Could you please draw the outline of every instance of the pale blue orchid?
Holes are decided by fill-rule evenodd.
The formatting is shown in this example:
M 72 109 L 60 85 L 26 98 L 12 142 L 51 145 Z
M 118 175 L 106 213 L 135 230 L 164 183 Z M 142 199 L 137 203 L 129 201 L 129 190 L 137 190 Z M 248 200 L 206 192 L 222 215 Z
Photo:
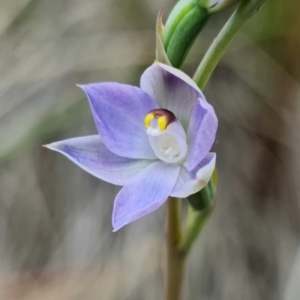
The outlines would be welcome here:
M 209 152 L 214 142 L 218 123 L 213 107 L 206 101 L 204 96 L 193 80 L 181 71 L 169 66 L 156 62 L 142 74 L 140 88 L 128 85 L 110 82 L 88 84 L 79 86 L 84 90 L 89 101 L 99 135 L 79 137 L 53 143 L 45 146 L 65 155 L 83 169 L 95 176 L 103 180 L 123 187 L 116 196 L 112 220 L 114 231 L 146 215 L 160 207 L 170 196 L 184 198 L 201 190 L 208 182 L 215 168 L 216 154 Z

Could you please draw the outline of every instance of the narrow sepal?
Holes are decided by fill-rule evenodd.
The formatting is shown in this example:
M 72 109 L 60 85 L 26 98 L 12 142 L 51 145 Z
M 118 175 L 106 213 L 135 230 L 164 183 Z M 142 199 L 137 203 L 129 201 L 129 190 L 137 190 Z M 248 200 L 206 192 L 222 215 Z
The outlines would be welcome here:
M 91 136 L 88 136 L 73 138 L 57 142 L 43 146 L 45 147 L 58 152 L 64 155 L 84 170 L 98 178 L 117 185 L 125 185 L 128 181 L 151 163 L 151 161 L 145 160 L 139 160 L 122 157 L 115 154 L 108 150 L 102 141 L 99 135 L 95 135 Z

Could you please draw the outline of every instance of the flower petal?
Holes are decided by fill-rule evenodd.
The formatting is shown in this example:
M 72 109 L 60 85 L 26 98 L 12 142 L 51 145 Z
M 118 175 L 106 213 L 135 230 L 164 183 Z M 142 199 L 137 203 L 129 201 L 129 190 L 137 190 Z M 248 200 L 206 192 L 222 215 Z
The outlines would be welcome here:
M 215 167 L 216 159 L 216 153 L 208 153 L 207 155 L 195 169 L 189 172 L 185 167 L 181 167 L 181 168 L 176 184 L 173 189 L 171 196 L 175 197 L 184 198 L 199 191 L 207 184 L 211 177 Z
M 155 63 L 147 69 L 142 75 L 140 85 L 141 85 L 141 89 L 148 93 L 153 99 L 155 99 L 160 106 L 160 108 L 167 109 L 174 113 L 175 115 L 180 121 L 185 129 L 187 129 L 191 113 L 199 97 L 205 99 L 202 93 L 193 80 L 181 71 L 170 66 L 159 63 Z
M 191 115 L 187 133 L 188 151 L 186 160 L 184 165 L 189 171 L 195 168 L 204 158 L 207 154 L 211 148 L 214 142 L 216 134 L 218 124 L 218 120 L 215 114 L 213 107 L 206 101 L 200 98 L 194 108 Z
M 152 110 L 159 107 L 151 97 L 139 88 L 123 84 L 115 83 L 97 83 L 80 86 L 85 92 L 89 100 L 98 131 L 104 143 L 110 151 L 120 156 L 132 158 L 154 159 L 155 155 L 152 150 L 149 144 L 148 139 L 144 125 L 144 119 L 147 113 Z
M 157 62 L 158 65 L 162 68 L 175 76 L 179 78 L 186 83 L 192 87 L 196 90 L 202 95 L 203 95 L 201 91 L 197 85 L 192 78 L 191 78 L 186 74 L 180 70 L 169 65 Z M 203 98 L 205 98 L 204 95 Z
M 99 135 L 88 136 L 69 139 L 53 143 L 45 146 L 46 147 L 52 150 L 57 151 L 63 154 L 86 171 L 95 176 L 105 181 L 118 185 L 125 185 L 132 177 L 136 175 L 152 162 L 148 160 L 138 160 L 121 157 L 114 154 L 106 148 Z
M 121 190 L 116 197 L 113 214 L 113 226 L 115 231 L 127 224 L 132 222 L 146 215 L 160 207 L 167 199 L 171 192 L 176 182 L 180 170 L 180 166 L 167 164 L 160 162 L 154 162 L 142 171 L 127 184 Z

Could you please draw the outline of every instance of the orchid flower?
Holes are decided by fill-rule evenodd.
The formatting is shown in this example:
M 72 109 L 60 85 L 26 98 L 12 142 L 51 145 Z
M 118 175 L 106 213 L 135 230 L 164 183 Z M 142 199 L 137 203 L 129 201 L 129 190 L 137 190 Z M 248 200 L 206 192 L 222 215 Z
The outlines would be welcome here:
M 80 86 L 88 98 L 97 129 L 99 134 L 95 135 L 73 138 L 46 145 L 47 148 L 57 151 L 63 154 L 87 172 L 107 182 L 123 187 L 116 196 L 112 219 L 114 231 L 146 215 L 162 206 L 169 196 L 173 197 L 184 198 L 199 191 L 207 184 L 215 168 L 216 154 L 209 152 L 214 142 L 218 122 L 213 107 L 206 101 L 204 96 L 193 80 L 181 71 L 170 66 L 156 62 L 143 73 L 140 83 L 140 88 L 128 85 L 110 82 L 88 84 Z

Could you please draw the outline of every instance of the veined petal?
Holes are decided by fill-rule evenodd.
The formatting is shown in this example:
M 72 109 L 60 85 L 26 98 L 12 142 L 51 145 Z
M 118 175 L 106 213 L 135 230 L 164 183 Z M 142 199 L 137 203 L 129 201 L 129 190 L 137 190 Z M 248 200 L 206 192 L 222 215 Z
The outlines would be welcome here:
M 120 156 L 132 158 L 149 159 L 154 159 L 155 155 L 152 150 L 149 144 L 147 135 L 144 126 L 144 116 L 151 110 L 158 108 L 158 106 L 150 96 L 139 88 L 123 84 L 115 83 L 96 83 L 80 86 L 85 92 L 89 100 L 97 128 L 104 143 L 110 151 Z
M 173 67 L 166 64 L 161 63 L 157 62 L 158 65 L 162 68 L 175 76 L 179 78 L 186 83 L 192 87 L 200 93 L 203 97 L 204 98 L 203 94 L 197 85 L 192 78 L 189 77 L 189 76 L 179 69 Z
M 215 114 L 213 107 L 206 101 L 201 98 L 199 98 L 193 110 L 191 115 L 187 133 L 188 151 L 186 159 L 184 166 L 189 170 L 194 169 L 204 158 L 207 154 L 211 148 L 214 142 L 216 134 L 218 124 L 218 120 Z
M 93 175 L 105 181 L 118 185 L 125 185 L 133 177 L 150 164 L 153 161 L 131 159 L 118 156 L 107 149 L 98 135 L 94 135 L 92 136 L 88 136 L 68 139 L 44 146 L 50 149 L 61 153 L 83 169 Z
M 211 177 L 213 173 L 215 167 L 216 159 L 216 153 L 208 153 L 207 155 L 194 170 L 188 171 L 185 167 L 181 167 L 181 168 L 176 184 L 173 189 L 171 196 L 175 197 L 184 198 L 199 191 L 207 184 Z
M 193 80 L 181 71 L 170 66 L 159 63 L 155 63 L 147 69 L 142 75 L 140 85 L 142 90 L 146 92 L 154 99 L 155 99 L 161 108 L 166 109 L 174 113 L 177 119 L 179 119 L 185 129 L 187 129 L 191 113 L 199 97 L 205 99 L 202 93 Z
M 180 168 L 178 165 L 171 165 L 160 162 L 154 162 L 132 179 L 128 184 L 123 187 L 116 197 L 113 214 L 113 226 L 115 231 L 127 224 L 132 222 L 146 215 L 160 207 L 167 199 L 171 192 L 177 180 Z

